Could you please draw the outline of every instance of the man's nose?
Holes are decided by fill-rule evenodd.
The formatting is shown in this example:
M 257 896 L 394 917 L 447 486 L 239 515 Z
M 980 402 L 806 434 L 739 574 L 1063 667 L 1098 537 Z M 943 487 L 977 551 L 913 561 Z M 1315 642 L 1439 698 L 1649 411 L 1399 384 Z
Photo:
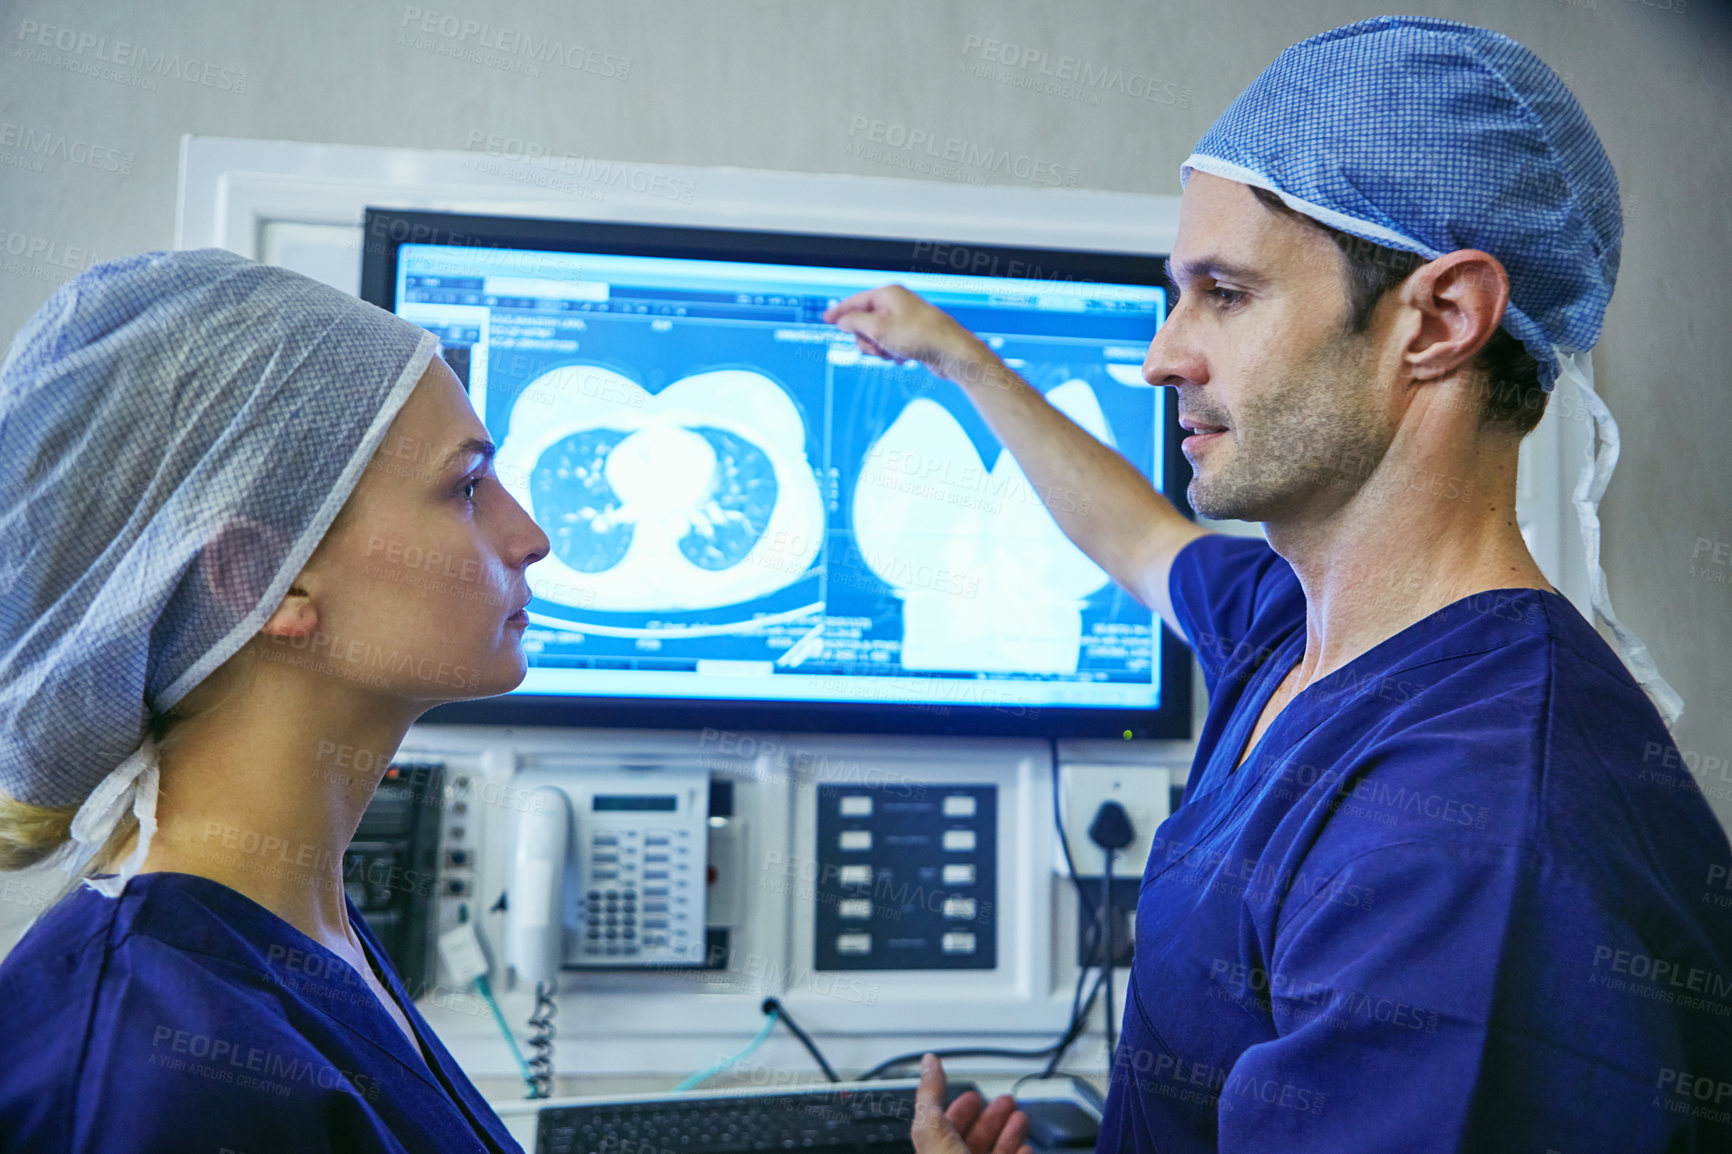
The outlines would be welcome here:
M 1152 386 L 1175 387 L 1186 384 L 1200 384 L 1206 381 L 1207 374 L 1206 365 L 1191 339 L 1189 324 L 1189 310 L 1182 298 L 1168 315 L 1151 341 L 1142 366 L 1142 378 Z

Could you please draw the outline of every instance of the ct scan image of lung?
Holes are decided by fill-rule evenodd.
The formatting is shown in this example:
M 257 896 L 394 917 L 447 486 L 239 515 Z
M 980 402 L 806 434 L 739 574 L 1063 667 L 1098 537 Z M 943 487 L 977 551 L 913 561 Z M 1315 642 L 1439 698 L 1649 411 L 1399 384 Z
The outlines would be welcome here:
M 548 534 L 552 552 L 526 574 L 535 597 L 582 610 L 632 612 L 714 609 L 760 598 L 792 584 L 811 566 L 825 534 L 822 496 L 806 451 L 806 427 L 792 399 L 771 378 L 748 370 L 720 370 L 688 376 L 652 395 L 626 376 L 602 366 L 578 365 L 549 370 L 524 389 L 513 405 L 495 465 L 500 480 Z
M 1067 539 L 1011 454 L 1001 450 L 989 468 L 953 414 L 932 399 L 914 398 L 868 449 L 852 500 L 853 532 L 864 562 L 902 601 L 903 634 L 899 659 L 903 669 L 1070 674 L 1077 672 L 1082 644 L 1084 598 L 1108 584 L 1108 575 Z M 1046 399 L 1104 444 L 1117 447 L 1096 396 L 1088 382 L 1072 379 L 1051 390 Z M 1052 494 L 1057 501 L 1086 501 L 1085 494 Z M 941 589 L 929 579 L 932 574 L 946 575 Z

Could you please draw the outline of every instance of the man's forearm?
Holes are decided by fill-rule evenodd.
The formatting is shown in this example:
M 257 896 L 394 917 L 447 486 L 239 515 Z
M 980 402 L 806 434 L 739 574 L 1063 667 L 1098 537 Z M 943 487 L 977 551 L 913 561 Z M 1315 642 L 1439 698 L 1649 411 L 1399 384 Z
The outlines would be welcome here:
M 1143 585 L 1159 576 L 1155 562 L 1164 550 L 1163 538 L 1178 533 L 1193 535 L 1196 529 L 1127 460 L 1073 422 L 980 342 L 971 338 L 970 343 L 945 352 L 931 368 L 961 386 L 999 440 L 1009 449 L 1067 537 L 1123 587 L 1148 605 L 1155 593 Z

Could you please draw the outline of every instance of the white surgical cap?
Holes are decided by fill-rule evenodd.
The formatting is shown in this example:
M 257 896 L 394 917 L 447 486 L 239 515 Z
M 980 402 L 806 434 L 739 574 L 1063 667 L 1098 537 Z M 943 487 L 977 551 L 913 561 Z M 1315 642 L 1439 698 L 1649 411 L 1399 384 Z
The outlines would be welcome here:
M 1475 248 L 1497 257 L 1509 275 L 1512 296 L 1501 325 L 1533 354 L 1548 392 L 1559 377 L 1576 384 L 1595 433 L 1574 497 L 1584 544 L 1592 606 L 1613 632 L 1632 672 L 1670 726 L 1682 711 L 1682 701 L 1656 670 L 1646 647 L 1614 614 L 1599 556 L 1598 504 L 1618 458 L 1619 433 L 1611 414 L 1594 390 L 1589 351 L 1597 340 L 1618 272 L 1623 228 L 1616 175 L 1589 120 L 1563 81 L 1531 51 L 1500 33 L 1442 19 L 1385 16 L 1361 21 L 1312 37 L 1287 49 L 1228 107 L 1180 168 L 1182 185 L 1194 170 L 1268 190 L 1294 210 L 1355 237 L 1431 259 L 1452 251 Z
M 146 738 L 149 716 L 172 707 L 261 628 L 334 519 L 438 346 L 431 333 L 304 276 L 209 249 L 144 255 L 93 267 L 59 289 L 20 331 L 0 371 L 0 674 L 0 791 L 37 806 L 83 803 L 72 832 L 88 858 L 131 808 L 140 817 L 140 844 L 105 890 L 116 893 L 142 860 L 154 824 L 155 746 Z

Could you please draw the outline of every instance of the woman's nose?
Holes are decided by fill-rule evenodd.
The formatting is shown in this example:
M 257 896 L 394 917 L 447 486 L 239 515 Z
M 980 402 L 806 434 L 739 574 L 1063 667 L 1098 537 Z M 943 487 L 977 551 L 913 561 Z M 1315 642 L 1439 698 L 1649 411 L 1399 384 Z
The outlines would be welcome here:
M 550 541 L 544 530 L 540 527 L 515 498 L 511 497 L 518 523 L 513 526 L 512 542 L 514 547 L 511 552 L 521 558 L 515 563 L 520 569 L 545 558 L 550 552 Z

